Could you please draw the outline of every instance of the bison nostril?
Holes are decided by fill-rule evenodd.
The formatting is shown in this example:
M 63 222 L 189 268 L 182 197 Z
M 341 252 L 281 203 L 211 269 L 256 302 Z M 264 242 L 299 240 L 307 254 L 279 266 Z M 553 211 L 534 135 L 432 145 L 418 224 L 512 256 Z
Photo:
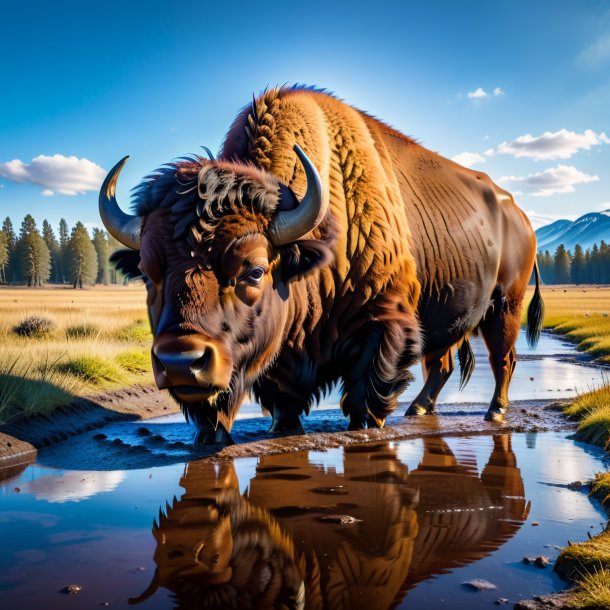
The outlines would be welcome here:
M 209 348 L 205 348 L 203 355 L 198 358 L 191 364 L 190 369 L 191 373 L 196 376 L 198 374 L 203 372 L 209 368 L 211 362 L 212 356 L 212 350 Z

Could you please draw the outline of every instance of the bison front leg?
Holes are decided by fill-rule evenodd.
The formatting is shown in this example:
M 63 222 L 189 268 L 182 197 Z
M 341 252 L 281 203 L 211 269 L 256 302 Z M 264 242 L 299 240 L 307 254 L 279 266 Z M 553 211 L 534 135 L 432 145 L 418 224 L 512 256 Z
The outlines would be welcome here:
M 271 413 L 273 420 L 269 432 L 275 434 L 287 435 L 304 433 L 300 418 L 302 413 L 308 411 L 308 403 L 304 399 L 295 397 L 287 393 L 282 391 L 277 383 L 270 379 L 264 378 L 258 380 L 254 387 L 254 393 L 256 398 L 264 408 Z
M 344 390 L 341 402 L 341 407 L 345 415 L 350 417 L 349 430 L 357 430 L 369 427 L 382 427 L 388 415 L 395 409 L 399 395 L 413 378 L 407 369 L 419 356 L 419 332 L 417 327 L 406 328 L 402 325 L 376 322 L 351 345 L 343 370 Z

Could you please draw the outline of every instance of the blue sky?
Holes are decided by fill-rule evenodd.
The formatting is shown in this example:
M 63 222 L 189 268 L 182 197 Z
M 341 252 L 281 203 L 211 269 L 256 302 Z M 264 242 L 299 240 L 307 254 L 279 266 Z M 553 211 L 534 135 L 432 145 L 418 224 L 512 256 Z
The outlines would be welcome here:
M 17 227 L 27 212 L 56 224 L 61 217 L 98 225 L 97 190 L 104 173 L 124 154 L 132 155 L 119 184 L 119 196 L 127 208 L 129 189 L 157 166 L 207 145 L 216 152 L 236 112 L 267 85 L 301 82 L 330 89 L 346 101 L 381 118 L 441 154 L 473 165 L 516 194 L 518 202 L 537 222 L 610 208 L 610 4 L 598 1 L 476 2 L 366 1 L 285 2 L 131 1 L 94 3 L 29 1 L 4 3 L 0 23 L 1 80 L 0 99 L 0 218 L 10 215 Z

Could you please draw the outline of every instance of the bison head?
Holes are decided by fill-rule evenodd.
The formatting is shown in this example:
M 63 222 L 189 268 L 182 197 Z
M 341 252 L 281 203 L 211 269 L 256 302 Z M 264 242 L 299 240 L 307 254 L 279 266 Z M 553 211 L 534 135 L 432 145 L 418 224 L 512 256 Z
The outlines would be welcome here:
M 290 187 L 253 165 L 192 158 L 167 165 L 143 181 L 134 193 L 137 215 L 128 215 L 119 208 L 115 196 L 116 183 L 127 156 L 111 170 L 100 190 L 100 215 L 109 233 L 130 249 L 113 255 L 118 267 L 132 277 L 142 276 L 148 289 L 148 312 L 154 336 L 152 351 L 153 369 L 157 385 L 170 391 L 189 417 L 203 430 L 199 440 L 219 440 L 230 428 L 242 398 L 279 353 L 289 313 L 290 282 L 331 261 L 331 232 L 326 221 L 316 232 L 317 239 L 302 239 L 324 220 L 328 205 L 319 174 L 305 153 L 296 144 L 294 149 L 302 165 L 306 179 L 306 191 L 300 202 Z

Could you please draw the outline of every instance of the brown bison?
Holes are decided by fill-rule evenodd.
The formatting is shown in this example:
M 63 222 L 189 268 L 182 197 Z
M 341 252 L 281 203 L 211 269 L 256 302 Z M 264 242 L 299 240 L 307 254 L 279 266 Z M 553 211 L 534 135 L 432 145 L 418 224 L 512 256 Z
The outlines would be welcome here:
M 227 134 L 219 159 L 186 158 L 165 166 L 146 178 L 134 191 L 135 216 L 122 212 L 115 199 L 116 182 L 126 157 L 111 170 L 100 191 L 100 213 L 107 230 L 128 248 L 113 257 L 119 268 L 133 277 L 142 276 L 147 284 L 150 319 L 155 337 L 151 354 L 157 386 L 168 389 L 199 428 L 198 442 L 226 441 L 242 399 L 250 391 L 273 416 L 272 432 L 301 430 L 299 416 L 335 382 L 342 382 L 342 407 L 352 429 L 381 426 L 410 379 L 408 367 L 422 357 L 427 374 L 425 386 L 406 414 L 429 413 L 453 368 L 453 351 L 458 348 L 464 382 L 473 363 L 467 336 L 480 330 L 489 350 L 496 386 L 486 419 L 502 418 L 508 405 L 508 387 L 515 364 L 514 346 L 520 326 L 522 301 L 533 267 L 536 273 L 536 288 L 528 313 L 528 338 L 535 344 L 542 323 L 542 306 L 535 263 L 535 237 L 528 220 L 509 195 L 484 174 L 460 166 L 428 150 L 389 126 L 321 91 L 302 88 L 281 88 L 267 91 L 239 114 Z
M 138 603 L 153 595 L 160 586 L 169 589 L 180 609 L 245 608 L 320 610 L 397 608 L 409 590 L 430 577 L 478 561 L 498 549 L 520 529 L 529 512 L 522 479 L 508 435 L 496 435 L 488 462 L 480 473 L 471 453 L 458 459 L 442 438 L 425 437 L 420 465 L 411 472 L 399 458 L 396 448 L 386 443 L 345 447 L 340 463 L 344 471 L 318 463 L 313 455 L 306 452 L 261 457 L 244 493 L 240 495 L 238 479 L 234 463 L 213 464 L 206 460 L 188 463 L 180 482 L 185 492 L 162 510 L 153 527 L 156 571 L 148 589 L 130 602 Z

